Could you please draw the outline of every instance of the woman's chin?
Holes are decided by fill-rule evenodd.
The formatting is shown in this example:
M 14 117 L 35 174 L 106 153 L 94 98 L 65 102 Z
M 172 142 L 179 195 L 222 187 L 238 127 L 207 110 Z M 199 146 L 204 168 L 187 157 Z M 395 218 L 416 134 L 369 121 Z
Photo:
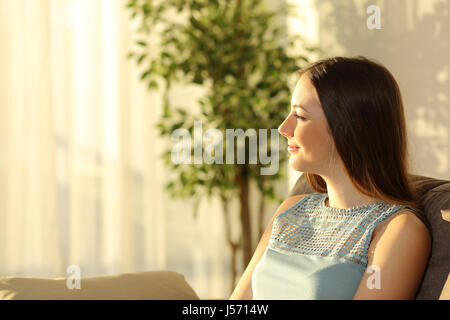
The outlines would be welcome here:
M 291 156 L 289 159 L 289 164 L 291 168 L 297 171 L 299 171 L 299 167 L 300 167 L 298 162 L 295 156 Z

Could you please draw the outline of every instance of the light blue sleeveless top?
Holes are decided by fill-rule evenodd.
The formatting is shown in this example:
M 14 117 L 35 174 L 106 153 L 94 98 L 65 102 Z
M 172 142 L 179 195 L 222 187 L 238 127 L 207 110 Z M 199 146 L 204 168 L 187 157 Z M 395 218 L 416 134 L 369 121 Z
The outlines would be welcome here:
M 415 211 L 413 207 L 391 204 L 381 201 L 364 206 L 360 206 L 347 209 L 331 208 L 324 205 L 328 194 L 315 192 L 302 198 L 290 208 L 280 213 L 274 220 L 270 240 L 264 253 L 253 272 L 252 279 L 253 299 L 284 300 L 296 299 L 319 300 L 334 299 L 332 300 L 352 299 L 359 285 L 367 266 L 367 254 L 373 231 L 378 224 L 399 210 L 406 208 Z

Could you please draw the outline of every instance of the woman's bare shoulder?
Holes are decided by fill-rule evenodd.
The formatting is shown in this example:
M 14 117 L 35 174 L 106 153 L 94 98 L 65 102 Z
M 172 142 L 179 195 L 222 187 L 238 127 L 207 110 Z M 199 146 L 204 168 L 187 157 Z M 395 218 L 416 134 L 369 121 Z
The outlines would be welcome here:
M 273 218 L 274 218 L 279 214 L 284 211 L 290 208 L 296 203 L 303 198 L 309 194 L 300 194 L 302 195 L 297 195 L 289 197 L 282 202 L 279 207 L 275 213 Z
M 293 205 L 297 202 L 309 194 L 300 194 L 302 195 L 297 195 L 286 198 L 280 206 L 286 207 L 288 208 Z

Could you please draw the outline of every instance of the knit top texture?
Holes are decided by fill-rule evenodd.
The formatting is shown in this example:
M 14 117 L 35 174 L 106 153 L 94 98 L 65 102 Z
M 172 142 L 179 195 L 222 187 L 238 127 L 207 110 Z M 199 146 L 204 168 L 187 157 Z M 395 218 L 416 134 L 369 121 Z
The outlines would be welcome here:
M 325 202 L 328 197 L 327 193 L 314 192 L 302 198 L 290 208 L 280 213 L 274 220 L 269 242 L 263 255 L 253 271 L 252 280 L 253 299 L 257 300 L 262 299 L 274 300 L 278 299 L 289 300 L 295 299 L 306 300 L 343 300 L 352 299 L 366 270 L 367 264 L 367 255 L 373 232 L 377 225 L 399 210 L 407 208 L 415 212 L 415 209 L 409 206 L 391 204 L 381 201 L 367 205 L 345 209 L 326 207 Z

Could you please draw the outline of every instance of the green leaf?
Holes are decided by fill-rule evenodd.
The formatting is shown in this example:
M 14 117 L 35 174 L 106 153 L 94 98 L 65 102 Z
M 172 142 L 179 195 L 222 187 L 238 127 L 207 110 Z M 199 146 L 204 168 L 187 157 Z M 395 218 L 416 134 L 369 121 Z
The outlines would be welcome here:
M 152 71 L 148 70 L 143 73 L 142 74 L 140 79 L 143 80 L 151 74 L 151 72 Z
M 186 186 L 187 184 L 187 180 L 185 174 L 185 172 L 182 172 L 180 176 L 181 182 L 183 186 Z
M 147 47 L 147 42 L 143 41 L 136 41 L 137 44 L 143 47 Z
M 139 65 L 141 64 L 143 60 L 147 57 L 147 53 L 142 54 L 138 59 L 137 62 L 138 66 Z
M 180 115 L 184 117 L 187 116 L 187 113 L 184 109 L 180 108 L 176 108 L 176 110 Z
M 196 19 L 192 16 L 190 17 L 190 21 L 193 27 L 199 30 L 204 31 L 205 31 L 205 27 Z
M 203 77 L 201 76 L 197 73 L 196 75 L 195 73 L 193 80 L 192 79 L 193 83 L 198 84 L 203 84 Z
M 156 89 L 158 88 L 158 84 L 155 80 L 151 80 L 148 84 L 148 88 L 151 89 Z
M 170 190 L 173 189 L 174 185 L 174 182 L 172 181 L 166 184 L 166 189 Z

